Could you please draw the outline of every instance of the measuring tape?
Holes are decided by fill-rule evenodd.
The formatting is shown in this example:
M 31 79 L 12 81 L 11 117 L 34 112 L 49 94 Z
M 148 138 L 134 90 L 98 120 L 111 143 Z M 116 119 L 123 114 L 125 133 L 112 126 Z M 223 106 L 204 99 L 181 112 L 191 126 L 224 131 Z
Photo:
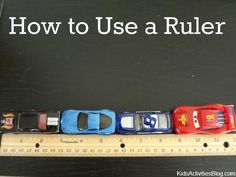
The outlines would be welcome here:
M 169 134 L 147 135 L 76 135 L 54 134 L 3 134 L 1 139 L 0 156 L 31 156 L 54 157 L 117 157 L 160 156 L 196 156 L 229 155 L 236 155 L 236 134 L 212 135 L 179 135 Z

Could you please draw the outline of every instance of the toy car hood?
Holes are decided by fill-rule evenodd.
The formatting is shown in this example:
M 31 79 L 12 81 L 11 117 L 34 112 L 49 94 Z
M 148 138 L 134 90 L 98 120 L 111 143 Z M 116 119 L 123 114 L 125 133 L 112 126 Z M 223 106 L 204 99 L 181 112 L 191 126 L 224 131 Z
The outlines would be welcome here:
M 136 113 L 122 112 L 123 113 L 119 113 L 116 120 L 117 127 L 117 131 L 120 133 L 128 133 L 132 134 L 136 132 L 134 122 L 135 116 L 134 118 L 135 114 Z
M 119 123 L 121 123 L 121 127 L 123 127 L 125 129 L 133 129 L 134 127 L 134 116 L 132 115 L 128 115 L 126 116 L 125 116 L 121 118 L 121 122 Z

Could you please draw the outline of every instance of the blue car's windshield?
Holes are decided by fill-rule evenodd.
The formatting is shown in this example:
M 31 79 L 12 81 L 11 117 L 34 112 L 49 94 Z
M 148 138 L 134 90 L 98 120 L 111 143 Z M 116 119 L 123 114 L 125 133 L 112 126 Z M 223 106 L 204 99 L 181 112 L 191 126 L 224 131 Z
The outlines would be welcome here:
M 143 130 L 144 126 L 143 128 L 143 116 L 140 114 L 136 114 L 134 119 L 134 123 L 136 131 L 138 131 Z
M 104 129 L 108 127 L 112 124 L 112 119 L 108 117 L 108 116 L 104 114 L 100 114 L 100 129 Z
M 79 113 L 78 118 L 78 122 L 77 120 L 78 124 L 77 125 L 79 130 L 84 130 L 88 129 L 88 114 L 86 113 Z

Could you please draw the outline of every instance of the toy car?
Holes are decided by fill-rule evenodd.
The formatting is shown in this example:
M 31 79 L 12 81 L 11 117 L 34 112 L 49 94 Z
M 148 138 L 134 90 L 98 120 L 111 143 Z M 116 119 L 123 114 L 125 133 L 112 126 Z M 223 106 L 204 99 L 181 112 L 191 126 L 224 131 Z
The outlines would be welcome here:
M 0 132 L 4 133 L 5 132 L 14 132 L 18 133 L 23 132 L 40 132 L 51 133 L 55 133 L 59 132 L 60 114 L 59 112 L 48 112 L 28 111 L 24 111 L 22 112 L 4 112 L 0 118 Z
M 62 113 L 61 120 L 61 128 L 62 132 L 70 134 L 111 134 L 115 132 L 115 112 L 110 110 L 104 110 L 67 110 Z
M 181 106 L 176 108 L 173 112 L 174 129 L 176 133 L 181 134 L 193 134 L 197 133 L 210 134 L 222 133 L 236 130 L 236 118 L 235 114 L 234 107 L 233 105 L 211 104 L 210 105 L 198 106 Z
M 155 111 L 139 111 L 135 112 L 124 112 L 120 113 L 117 117 L 117 131 L 122 134 L 142 134 L 161 133 L 168 133 L 172 132 L 172 118 L 171 113 L 167 112 Z

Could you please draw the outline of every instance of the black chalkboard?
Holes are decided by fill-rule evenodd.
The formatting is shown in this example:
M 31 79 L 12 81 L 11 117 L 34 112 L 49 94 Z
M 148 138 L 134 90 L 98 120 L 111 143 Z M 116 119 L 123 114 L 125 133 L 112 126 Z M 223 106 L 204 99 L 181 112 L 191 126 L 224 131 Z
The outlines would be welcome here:
M 162 110 L 169 111 L 179 105 L 197 105 L 209 103 L 215 103 L 234 104 L 236 99 L 236 86 L 235 82 L 236 70 L 236 39 L 236 1 L 203 0 L 193 1 L 150 0 L 146 1 L 140 0 L 100 0 L 90 1 L 72 0 L 68 1 L 64 0 L 5 0 L 2 15 L 0 19 L 0 110 L 29 110 L 33 109 L 48 110 L 62 110 L 71 108 L 78 109 L 92 109 L 109 108 L 118 111 L 151 110 Z M 161 176 L 176 176 L 178 171 L 235 171 L 236 163 L 235 157 L 195 157 L 153 158 L 14 158 L 0 158 L 0 175 L 43 176 Z M 142 24 L 146 21 L 161 21 L 166 16 L 172 16 L 184 21 L 192 21 L 195 16 L 204 21 L 225 21 L 224 35 L 165 35 L 161 34 L 150 36 L 140 32 L 135 35 L 99 35 L 93 28 L 87 35 L 70 35 L 64 25 L 56 35 L 9 35 L 10 27 L 9 17 L 27 17 L 27 21 L 59 21 L 66 23 L 69 18 L 89 22 L 91 26 L 95 26 L 94 20 L 96 16 L 106 17 L 111 16 L 116 20 L 127 22 L 132 21 Z M 158 28 L 163 31 L 163 24 Z M 140 31 L 144 30 L 140 25 Z

